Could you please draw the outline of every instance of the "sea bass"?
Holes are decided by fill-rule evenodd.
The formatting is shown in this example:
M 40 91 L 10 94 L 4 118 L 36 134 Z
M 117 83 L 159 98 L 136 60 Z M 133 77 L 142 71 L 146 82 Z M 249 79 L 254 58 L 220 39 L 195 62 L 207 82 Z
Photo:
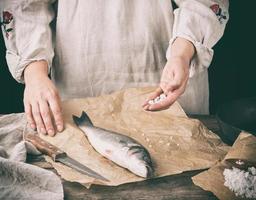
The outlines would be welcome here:
M 73 116 L 73 119 L 76 125 L 84 132 L 88 139 L 88 140 L 93 147 L 98 152 L 103 156 L 109 159 L 120 166 L 125 168 L 137 175 L 146 178 L 153 177 L 153 168 L 152 163 L 149 152 L 139 143 L 135 140 L 127 136 L 95 127 L 86 113 L 83 111 L 81 117 Z

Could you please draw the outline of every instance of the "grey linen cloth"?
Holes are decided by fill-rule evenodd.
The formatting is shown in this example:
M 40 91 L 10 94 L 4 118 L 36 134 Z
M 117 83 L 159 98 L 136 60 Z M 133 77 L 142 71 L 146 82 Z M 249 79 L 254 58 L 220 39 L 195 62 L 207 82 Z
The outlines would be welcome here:
M 24 114 L 12 114 L 0 116 L 0 199 L 28 199 L 39 200 L 52 199 L 56 200 L 63 199 L 64 197 L 62 185 L 60 178 L 57 175 L 50 171 L 25 163 L 27 153 L 34 154 L 40 154 L 35 148 L 34 146 L 27 142 L 23 141 L 23 130 L 26 123 Z

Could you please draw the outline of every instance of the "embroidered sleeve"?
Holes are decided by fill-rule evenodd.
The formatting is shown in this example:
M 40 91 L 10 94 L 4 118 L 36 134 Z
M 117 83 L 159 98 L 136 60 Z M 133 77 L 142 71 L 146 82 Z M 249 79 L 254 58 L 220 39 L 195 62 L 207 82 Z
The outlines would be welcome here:
M 184 38 L 188 40 L 194 44 L 196 51 L 195 55 L 191 62 L 190 71 L 190 77 L 204 69 L 210 65 L 213 55 L 213 50 L 212 48 L 222 36 L 224 32 L 225 27 L 229 17 L 228 14 L 228 0 L 175 0 L 176 5 L 177 3 L 178 8 L 174 10 L 174 17 L 173 36 L 170 41 L 170 45 L 178 37 Z M 171 45 L 170 46 L 167 52 L 167 59 L 169 56 Z
M 40 1 L 36 0 L 0 0 L 0 14 L 1 26 L 3 34 L 6 47 L 6 58 L 9 69 L 13 77 L 19 82 L 23 83 L 23 72 L 27 65 L 28 65 L 32 62 L 39 60 L 43 60 L 47 61 L 49 68 L 49 72 L 51 66 L 53 55 L 52 35 L 50 27 L 50 23 L 54 17 L 54 13 L 52 9 L 50 4 L 53 1 L 49 0 L 44 0 Z
M 9 39 L 9 36 L 13 30 L 13 16 L 10 12 L 6 11 L 3 11 L 2 15 L 2 19 L 1 24 L 3 27 L 3 31 L 6 38 Z

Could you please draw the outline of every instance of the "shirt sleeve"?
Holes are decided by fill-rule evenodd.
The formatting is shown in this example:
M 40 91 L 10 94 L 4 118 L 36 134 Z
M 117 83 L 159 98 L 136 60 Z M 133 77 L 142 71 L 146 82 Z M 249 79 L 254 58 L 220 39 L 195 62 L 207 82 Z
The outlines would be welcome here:
M 9 69 L 13 77 L 19 82 L 24 83 L 23 72 L 27 65 L 35 61 L 43 60 L 47 61 L 48 65 L 48 72 L 50 72 L 52 61 L 54 54 L 52 40 L 52 35 L 51 31 L 50 24 L 54 17 L 54 12 L 52 6 L 53 0 L 1 0 L 0 5 L 1 25 L 4 39 L 6 47 L 6 58 Z
M 180 37 L 188 40 L 193 43 L 196 51 L 195 55 L 191 61 L 190 72 L 190 77 L 206 68 L 210 65 L 213 55 L 213 50 L 212 48 L 222 36 L 227 22 L 229 18 L 228 12 L 228 8 L 229 4 L 228 0 L 174 0 L 178 8 L 174 10 L 174 21 L 172 39 L 171 37 L 170 43 L 171 45 L 174 42 L 177 37 Z M 167 51 L 167 60 L 170 54 L 171 46 L 170 44 Z

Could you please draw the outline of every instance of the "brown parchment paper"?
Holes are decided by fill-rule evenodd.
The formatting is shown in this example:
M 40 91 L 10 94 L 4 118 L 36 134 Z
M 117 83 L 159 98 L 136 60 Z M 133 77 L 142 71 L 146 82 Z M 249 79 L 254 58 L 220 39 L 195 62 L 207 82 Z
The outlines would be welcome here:
M 241 132 L 239 136 L 228 153 L 225 157 L 223 161 L 218 164 L 214 166 L 208 170 L 197 175 L 192 178 L 193 182 L 205 190 L 213 192 L 220 200 L 232 200 L 243 199 L 235 196 L 235 195 L 228 187 L 224 186 L 224 182 L 225 182 L 223 174 L 224 169 L 226 168 L 230 168 L 225 162 L 224 160 L 229 159 L 245 159 L 252 162 L 256 162 L 256 137 L 250 134 L 245 132 Z
M 149 94 L 156 88 L 144 88 L 140 89 L 130 89 L 119 91 L 109 95 L 91 98 L 70 100 L 63 102 L 64 115 L 66 128 L 62 133 L 58 133 L 55 137 L 41 136 L 42 138 L 64 150 L 68 155 L 102 175 L 111 181 L 107 182 L 102 182 L 81 174 L 59 163 L 52 163 L 57 172 L 66 180 L 78 182 L 89 187 L 91 183 L 96 184 L 116 186 L 125 183 L 145 180 L 120 167 L 106 159 L 96 152 L 88 142 L 86 136 L 75 125 L 72 120 L 72 114 L 80 116 L 82 110 L 86 111 L 95 125 L 110 130 L 127 135 L 135 139 L 147 148 L 150 153 L 154 164 L 157 177 L 180 173 L 184 171 L 208 168 L 224 157 L 229 147 L 222 142 L 219 137 L 210 131 L 201 123 L 197 120 L 188 119 L 186 115 L 178 103 L 175 103 L 172 107 L 167 110 L 155 112 L 144 111 L 141 106 Z

